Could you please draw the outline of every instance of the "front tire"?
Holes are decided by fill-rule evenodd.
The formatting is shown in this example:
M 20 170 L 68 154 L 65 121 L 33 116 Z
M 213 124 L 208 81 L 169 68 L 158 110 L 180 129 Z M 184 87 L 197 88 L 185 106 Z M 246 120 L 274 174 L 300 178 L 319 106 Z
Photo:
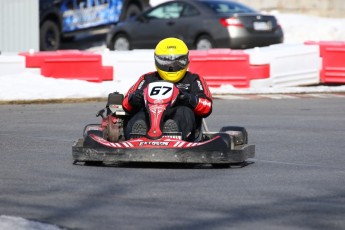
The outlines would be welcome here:
M 40 29 L 40 50 L 43 51 L 53 51 L 59 49 L 61 40 L 60 35 L 59 29 L 58 25 L 54 22 L 50 20 L 44 21 Z
M 131 48 L 130 40 L 129 39 L 126 35 L 122 34 L 118 34 L 120 35 L 116 35 L 113 40 L 111 46 L 111 50 L 126 51 L 130 50 Z
M 248 144 L 248 134 L 245 128 L 244 127 L 236 126 L 224 126 L 226 127 L 222 127 L 219 132 L 224 132 L 229 134 L 235 137 L 234 140 L 236 145 L 243 144 Z

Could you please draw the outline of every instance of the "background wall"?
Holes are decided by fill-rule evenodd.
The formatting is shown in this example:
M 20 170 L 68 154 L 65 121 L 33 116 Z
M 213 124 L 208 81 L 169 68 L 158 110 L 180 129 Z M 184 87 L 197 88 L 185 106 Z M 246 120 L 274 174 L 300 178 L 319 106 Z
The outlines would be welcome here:
M 0 52 L 12 52 L 25 51 L 30 49 L 39 50 L 39 6 L 38 0 L 0 0 Z
M 268 10 L 266 11 L 274 10 L 278 10 L 283 13 L 299 13 L 312 15 L 324 17 L 334 17 L 338 18 L 345 17 L 345 0 L 285 0 L 236 0 L 238 1 L 251 6 L 256 9 L 261 10 Z

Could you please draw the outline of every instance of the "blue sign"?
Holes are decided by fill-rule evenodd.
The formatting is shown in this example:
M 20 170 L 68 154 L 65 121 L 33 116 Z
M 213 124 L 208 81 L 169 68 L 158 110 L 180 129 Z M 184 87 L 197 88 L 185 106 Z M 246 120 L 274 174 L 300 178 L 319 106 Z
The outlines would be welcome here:
M 63 21 L 63 26 L 62 30 L 65 32 L 71 32 L 75 30 L 87 28 L 114 23 L 118 21 L 120 16 L 123 4 L 123 0 L 64 0 L 61 4 L 60 9 L 62 13 Z

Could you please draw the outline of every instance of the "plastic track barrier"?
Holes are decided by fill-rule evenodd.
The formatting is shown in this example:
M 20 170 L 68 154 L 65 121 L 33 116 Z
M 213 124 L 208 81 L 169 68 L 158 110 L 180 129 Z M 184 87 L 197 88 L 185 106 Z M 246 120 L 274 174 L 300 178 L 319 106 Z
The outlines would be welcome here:
M 0 72 L 0 76 L 10 75 L 13 74 L 17 74 L 21 72 L 24 72 L 26 68 L 25 67 L 25 58 L 22 56 L 18 55 L 15 53 L 1 53 L 0 56 L 0 67 L 1 71 Z
M 48 77 L 56 78 L 73 79 L 84 80 L 94 82 L 110 81 L 113 80 L 113 67 L 109 66 L 102 66 L 102 55 L 89 52 L 74 50 L 68 50 L 64 51 L 57 51 L 51 52 L 47 51 L 32 53 L 27 52 L 25 53 L 20 53 L 20 55 L 24 56 L 26 60 L 26 68 L 41 68 L 41 75 Z
M 99 52 L 100 55 L 102 55 L 102 59 L 103 65 L 108 66 L 113 66 L 115 70 L 115 75 L 117 80 L 124 81 L 128 82 L 128 85 L 132 85 L 137 81 L 139 77 L 145 73 L 152 72 L 156 70 L 154 62 L 154 50 L 144 50 L 118 51 Z
M 291 44 L 280 44 L 251 49 L 240 50 L 222 49 L 200 50 L 190 50 L 190 58 L 189 71 L 197 73 L 204 77 L 210 87 L 219 87 L 223 85 L 231 85 L 237 88 L 284 87 L 322 84 L 345 84 L 345 42 L 341 41 L 308 41 L 303 43 Z M 95 52 L 75 50 L 60 50 L 49 52 L 26 52 L 15 55 L 7 54 L 0 55 L 0 64 L 4 74 L 12 74 L 32 67 L 34 71 L 40 70 L 41 75 L 48 77 L 85 80 L 93 82 L 112 81 L 126 81 L 130 86 L 144 73 L 155 71 L 153 54 L 154 50 L 115 51 Z
M 320 49 L 320 55 L 322 59 L 322 68 L 320 74 L 320 79 L 321 83 L 328 83 L 341 84 L 345 83 L 345 42 L 339 41 L 322 41 L 318 42 L 312 41 L 308 41 L 304 43 L 307 45 L 318 45 Z
M 212 49 L 210 50 L 196 50 L 190 51 L 190 58 L 189 71 L 197 73 L 203 77 L 206 81 L 210 87 L 219 87 L 222 85 L 232 84 L 235 87 L 241 88 L 245 88 L 249 87 L 249 82 L 251 74 L 251 70 L 249 64 L 249 55 L 241 50 L 221 49 Z
M 272 87 L 276 86 L 281 87 L 286 87 L 317 84 L 320 83 L 319 74 L 321 63 L 318 46 L 307 46 L 303 44 L 278 44 L 265 47 L 244 50 L 250 55 L 250 63 L 252 66 L 257 65 L 259 66 L 264 65 L 269 65 L 269 78 L 263 80 L 259 79 L 255 79 L 251 81 L 251 87 L 255 88 L 262 87 Z

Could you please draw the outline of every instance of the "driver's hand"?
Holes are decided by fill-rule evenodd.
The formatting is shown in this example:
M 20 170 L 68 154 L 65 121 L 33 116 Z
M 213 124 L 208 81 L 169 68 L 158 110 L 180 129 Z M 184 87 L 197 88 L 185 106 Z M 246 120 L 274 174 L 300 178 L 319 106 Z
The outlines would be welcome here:
M 139 107 L 144 105 L 144 99 L 143 90 L 142 90 L 139 89 L 135 91 L 129 95 L 129 102 L 132 106 Z
M 195 94 L 189 93 L 188 92 L 184 90 L 180 90 L 180 95 L 178 96 L 178 100 L 180 104 L 192 107 L 193 109 L 197 106 L 198 102 L 198 98 Z

